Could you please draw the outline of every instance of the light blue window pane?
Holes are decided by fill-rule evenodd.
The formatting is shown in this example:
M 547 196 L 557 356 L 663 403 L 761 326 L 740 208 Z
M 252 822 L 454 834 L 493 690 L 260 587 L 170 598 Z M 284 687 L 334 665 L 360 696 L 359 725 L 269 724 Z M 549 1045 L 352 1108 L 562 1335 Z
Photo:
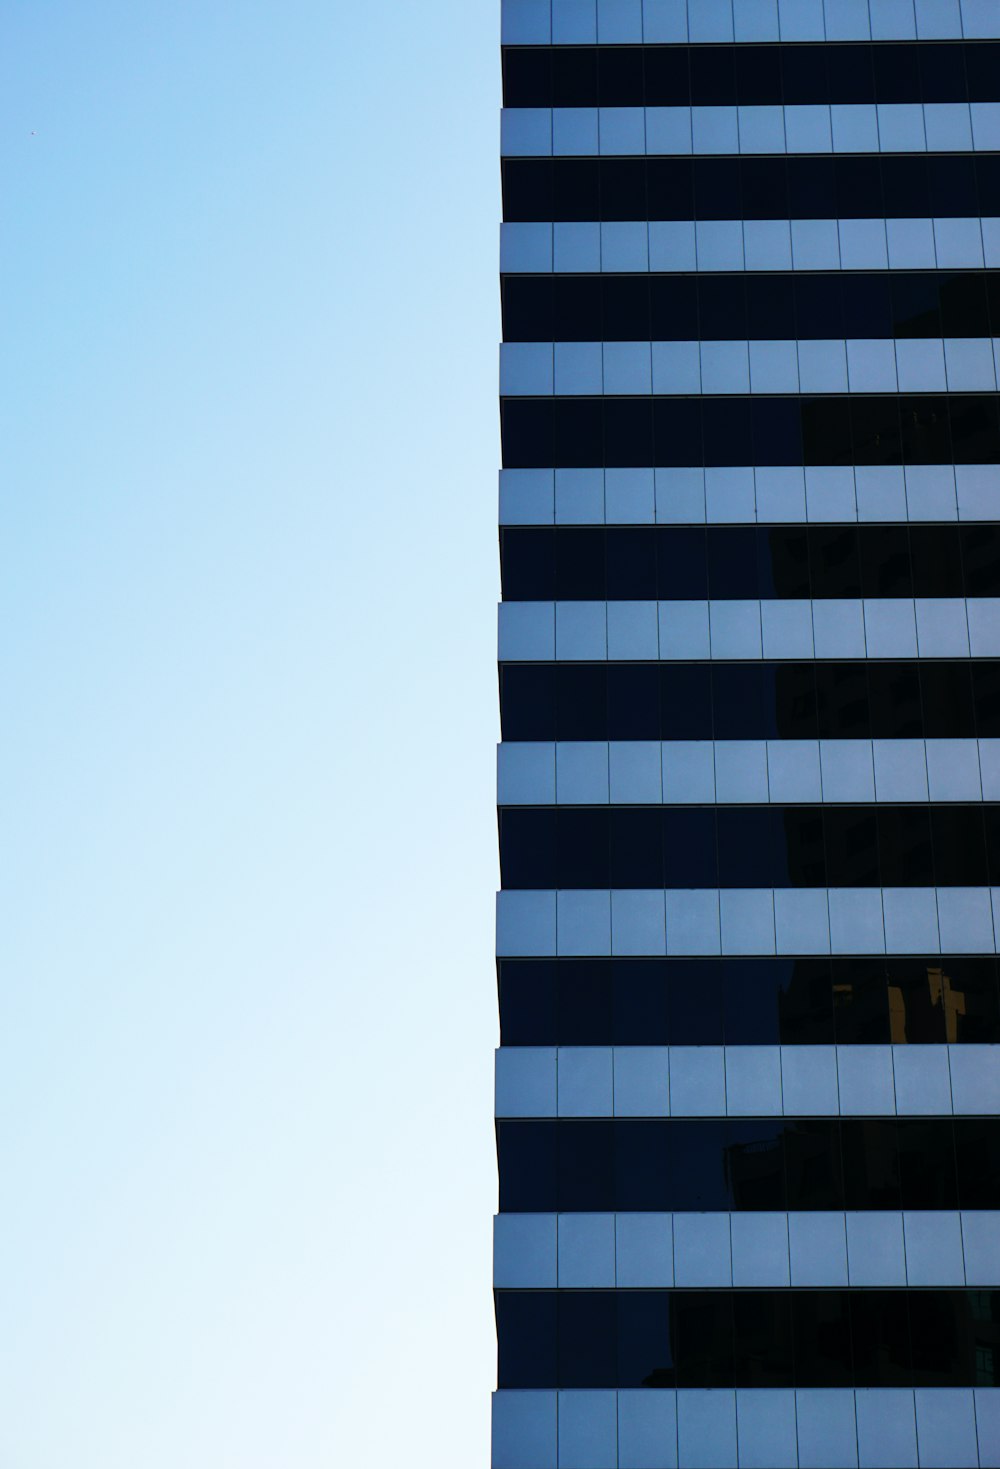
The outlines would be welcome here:
M 730 1217 L 731 1228 L 733 1283 L 735 1287 L 780 1287 L 789 1285 L 789 1262 L 787 1214 L 754 1212 L 734 1212 Z
M 962 39 L 961 13 L 959 0 L 915 0 L 917 35 L 920 40 L 935 39 Z
M 832 150 L 830 110 L 827 104 L 810 104 L 785 106 L 785 130 L 786 146 L 788 154 L 803 153 L 826 153 Z
M 917 1389 L 915 1394 L 917 1429 L 920 1463 L 949 1469 L 977 1463 L 977 1438 L 973 1388 L 963 1389 Z
M 500 271 L 512 273 L 521 272 L 545 273 L 552 270 L 552 226 L 547 223 L 501 223 L 500 248 Z
M 556 602 L 556 658 L 563 660 L 603 660 L 607 655 L 606 606 L 604 602 L 581 602 Z
M 598 0 L 598 44 L 641 43 L 643 38 L 642 0 Z
M 880 889 L 848 888 L 830 888 L 828 893 L 831 941 L 831 954 L 876 954 L 885 952 L 885 944 L 881 894 Z
M 748 344 L 744 341 L 704 341 L 700 345 L 702 392 L 708 394 L 742 394 L 750 391 Z
M 663 602 L 658 603 L 659 642 L 660 656 L 663 660 L 703 658 L 710 657 L 708 606 L 705 602 Z
M 538 396 L 551 395 L 553 376 L 552 345 L 547 343 L 512 342 L 500 344 L 500 396 Z
M 900 392 L 941 392 L 946 390 L 946 384 L 943 340 L 934 338 L 904 338 L 895 342 L 898 384 Z
M 495 1112 L 497 1117 L 556 1117 L 556 1052 L 554 1047 L 528 1047 L 522 1048 L 502 1047 L 496 1051 L 495 1078 Z
M 1000 35 L 1000 18 L 998 18 L 994 0 L 961 0 L 964 39 L 994 39 Z
M 821 41 L 825 39 L 825 27 L 822 0 L 779 0 L 780 39 L 785 42 L 792 41 Z
M 917 1211 L 903 1211 L 907 1276 L 909 1286 L 934 1286 L 964 1285 L 966 1280 L 963 1257 L 963 1242 L 959 1211 Z
M 704 524 L 706 517 L 704 469 L 692 468 L 660 469 L 655 470 L 656 512 L 657 523 L 686 524 Z
M 822 801 L 819 753 L 819 742 L 814 740 L 772 740 L 767 742 L 768 775 L 770 800 L 779 804 L 813 803 Z
M 927 767 L 930 797 L 931 801 L 980 801 L 982 797 L 979 767 L 978 748 L 975 739 L 939 738 L 926 740 Z
M 895 1110 L 891 1052 L 889 1045 L 837 1045 L 838 1082 L 841 1114 L 845 1116 L 857 1115 L 892 1116 Z
M 651 346 L 649 342 L 628 342 L 611 341 L 603 343 L 604 392 L 609 395 L 649 395 L 652 390 Z
M 918 103 L 881 103 L 877 105 L 881 152 L 921 152 L 926 150 L 926 141 L 922 106 Z
M 737 111 L 735 106 L 695 106 L 692 110 L 692 130 L 693 150 L 695 154 L 736 154 L 739 150 Z
M 690 1047 L 677 1046 L 670 1048 L 670 1107 L 672 1116 L 709 1116 L 722 1117 L 726 1116 L 724 1055 L 722 1046 L 708 1046 Z
M 557 943 L 559 956 L 610 956 L 610 893 L 602 890 L 590 891 L 564 891 L 557 893 Z
M 985 262 L 987 268 L 1000 268 L 1000 218 L 987 217 L 982 220 L 982 236 L 984 244 Z
M 667 890 L 665 895 L 667 924 L 667 955 L 694 956 L 720 954 L 720 944 L 718 893 L 712 890 Z
M 976 1406 L 977 1428 L 981 1469 L 1000 1465 L 1000 1389 L 980 1388 L 974 1392 Z
M 1000 738 L 982 738 L 978 742 L 984 801 L 1000 801 Z
M 874 104 L 850 104 L 834 103 L 831 108 L 833 146 L 835 152 L 879 152 L 879 135 L 876 109 Z
M 892 269 L 908 269 L 933 270 L 937 265 L 932 219 L 886 219 L 886 229 L 888 245 L 888 262 Z
M 666 955 L 665 907 L 662 889 L 648 890 L 624 890 L 612 892 L 612 953 L 621 956 L 661 956 Z
M 552 1214 L 526 1214 L 504 1213 L 494 1217 L 493 1264 L 493 1281 L 496 1288 L 555 1288 L 557 1282 L 556 1259 L 556 1216 Z
M 498 746 L 497 795 L 499 805 L 535 804 L 553 804 L 555 800 L 555 746 L 551 743 L 525 741 L 505 743 Z
M 660 395 L 671 394 L 699 393 L 701 389 L 698 342 L 653 342 L 652 346 L 653 392 Z
M 883 905 L 885 928 L 886 952 L 899 954 L 940 952 L 940 945 L 935 892 L 933 888 L 917 888 L 887 887 L 883 890 Z
M 780 954 L 827 954 L 831 949 L 826 889 L 807 890 L 775 889 L 775 918 L 776 952 Z
M 598 154 L 599 139 L 598 109 L 593 107 L 552 109 L 552 151 L 557 156 L 589 156 Z
M 914 739 L 875 739 L 873 743 L 876 797 L 880 802 L 903 802 L 926 801 L 928 797 L 927 768 L 924 741 Z
M 565 1213 L 558 1216 L 558 1284 L 560 1288 L 610 1288 L 615 1286 L 615 1222 L 613 1213 Z
M 548 44 L 551 39 L 550 8 L 549 0 L 502 0 L 501 35 L 503 45 L 521 45 Z
M 832 466 L 810 466 L 805 469 L 807 518 L 810 523 L 839 523 L 852 522 L 857 519 L 857 511 L 854 470 L 848 467 Z M 805 344 L 800 343 L 800 366 L 801 362 L 801 347 Z
M 670 1287 L 674 1284 L 673 1267 L 672 1219 L 671 1214 L 653 1213 L 619 1213 L 616 1217 L 617 1284 L 620 1289 Z M 623 1399 L 644 1396 L 657 1399 L 668 1395 L 654 1392 L 621 1393 L 619 1401 L 620 1413 L 620 1449 L 625 1463 L 626 1452 L 636 1459 L 637 1447 L 633 1444 L 630 1449 L 624 1423 L 630 1406 Z
M 813 622 L 815 653 L 818 658 L 865 658 L 865 643 L 862 604 L 860 600 L 840 599 L 836 600 L 814 600 L 813 605 Z
M 963 1211 L 961 1216 L 963 1248 L 966 1280 L 969 1285 L 994 1286 L 1000 1283 L 1000 1211 Z
M 988 890 L 983 888 L 954 887 L 938 888 L 937 901 L 942 953 L 993 953 L 994 935 L 992 914 Z
M 599 125 L 600 153 L 605 156 L 624 155 L 643 155 L 646 149 L 645 122 L 643 107 L 602 107 L 599 111 Z
M 665 1117 L 669 1115 L 669 1075 L 668 1052 L 665 1047 L 622 1046 L 614 1049 L 614 1113 L 616 1117 Z M 662 926 L 663 896 L 659 893 L 660 919 Z M 613 930 L 615 921 L 614 898 L 622 894 L 613 894 Z
M 884 218 L 870 219 L 846 219 L 838 221 L 842 268 L 846 270 L 869 270 L 886 268 L 888 261 L 885 224 Z
M 712 657 L 718 659 L 759 659 L 762 655 L 760 605 L 757 601 L 714 601 L 709 603 Z
M 552 111 L 546 108 L 504 108 L 501 113 L 501 152 L 503 156 L 549 156 L 552 152 Z
M 812 604 L 804 600 L 775 601 L 761 602 L 762 653 L 766 659 L 811 659 L 814 651 L 812 616 Z
M 966 1046 L 949 1045 L 953 1103 L 956 1115 L 983 1115 L 1000 1112 L 1000 1046 L 975 1044 Z
M 775 953 L 774 915 L 772 890 L 722 889 L 720 893 L 721 939 L 723 954 L 738 955 L 766 955 Z
M 655 490 L 654 473 L 652 469 L 635 469 L 609 468 L 605 475 L 605 491 L 606 519 L 608 524 L 652 524 L 655 519 Z
M 765 741 L 719 741 L 715 747 L 716 785 L 716 798 L 719 803 L 766 803 L 768 799 L 768 781 Z
M 649 268 L 648 245 L 648 229 L 645 221 L 605 222 L 601 224 L 601 267 L 603 271 L 620 272 L 645 272 Z
M 691 108 L 679 107 L 651 107 L 646 109 L 646 150 L 649 155 L 686 155 L 692 152 L 692 129 Z
M 776 341 L 756 340 L 749 343 L 749 364 L 750 384 L 754 393 L 797 393 L 799 388 L 797 345 L 795 341 Z
M 859 1463 L 862 1469 L 891 1465 L 893 1469 L 916 1469 L 918 1462 L 916 1440 L 913 1393 L 910 1389 L 858 1389 L 855 1394 L 857 1419 Z
M 805 470 L 800 466 L 768 466 L 755 469 L 755 486 L 758 523 L 803 523 L 806 518 L 805 493 Z M 753 378 L 754 349 L 764 344 L 755 341 L 751 346 L 751 374 Z M 797 352 L 795 356 L 797 378 Z
M 595 44 L 597 40 L 597 11 L 596 0 L 552 0 L 552 20 L 553 40 L 554 44 Z
M 916 34 L 913 0 L 869 0 L 872 40 L 914 39 Z
M 944 343 L 948 390 L 954 392 L 975 391 L 992 391 L 997 387 L 992 342 L 987 338 L 948 338 Z
M 559 1392 L 559 1469 L 617 1469 L 617 1396 L 614 1390 L 579 1390 Z
M 947 1052 L 941 1045 L 895 1045 L 892 1051 L 897 1113 L 901 1115 L 946 1115 L 951 1112 L 952 1102 Z
M 903 1241 L 902 1215 L 896 1211 L 846 1212 L 849 1282 L 852 1287 L 903 1286 L 906 1282 Z
M 973 141 L 975 149 L 979 151 L 992 151 L 1000 149 L 1000 102 L 973 102 L 971 108 Z
M 831 41 L 866 40 L 870 38 L 870 22 L 867 0 L 825 0 L 826 38 Z
M 689 39 L 692 44 L 711 42 L 728 42 L 733 40 L 732 6 L 729 0 L 688 0 Z
M 915 600 L 919 656 L 924 657 L 962 657 L 969 655 L 969 635 L 967 605 L 964 599 L 919 599 Z
M 875 795 L 872 743 L 867 740 L 820 740 L 820 754 L 823 788 L 823 800 L 828 803 L 857 803 L 874 801 Z
M 662 743 L 662 764 L 663 798 L 665 803 L 713 803 L 715 799 L 714 746 L 712 741 L 680 741 Z M 1000 770 L 1000 758 L 997 763 Z
M 517 891 L 507 890 L 497 894 L 496 913 L 496 950 L 498 956 L 552 957 L 556 955 L 556 896 L 554 892 Z
M 650 270 L 660 272 L 691 271 L 696 269 L 695 226 L 693 221 L 674 221 L 658 222 L 650 221 L 649 229 Z M 652 123 L 650 118 L 649 126 L 652 139 Z M 650 115 L 659 109 L 648 109 Z
M 840 252 L 838 226 L 836 219 L 823 220 L 791 220 L 791 231 L 794 268 L 798 270 L 836 270 L 840 268 Z
M 897 379 L 894 346 L 894 342 L 878 339 L 852 339 L 847 342 L 848 378 L 850 392 L 875 393 L 894 393 L 897 389 Z
M 790 222 L 785 220 L 749 220 L 743 224 L 745 263 L 748 270 L 787 270 L 792 268 L 791 239 Z
M 747 105 L 738 107 L 739 151 L 744 154 L 781 154 L 785 152 L 784 112 L 780 105 Z
M 845 1219 L 843 1213 L 806 1212 L 788 1214 L 791 1286 L 846 1286 L 848 1282 Z M 805 1456 L 802 1461 L 825 1467 L 831 1460 L 816 1457 L 812 1450 L 811 1428 L 815 1426 L 818 1415 L 813 1404 L 808 1401 L 811 1394 L 799 1393 L 800 1431 L 805 1428 Z M 834 1463 L 853 1462 L 845 1459 L 835 1430 L 831 1436 L 830 1452 Z M 854 1412 L 851 1400 L 850 1413 L 850 1439 L 854 1441 Z M 849 1392 L 843 1395 L 852 1400 L 854 1395 Z M 834 1397 L 833 1393 L 823 1393 L 823 1397 Z
M 906 518 L 905 481 L 901 466 L 880 465 L 876 466 L 857 466 L 855 473 L 858 519 L 864 522 L 903 522 Z
M 847 375 L 846 346 L 843 340 L 799 340 L 798 354 L 800 391 L 804 393 L 846 393 L 848 384 Z
M 739 1389 L 737 1393 L 737 1413 L 740 1469 L 797 1469 L 798 1462 L 795 1411 L 795 1395 L 793 1389 Z
M 777 41 L 780 37 L 777 0 L 733 0 L 734 29 L 736 42 L 758 41 Z
M 554 373 L 555 393 L 561 395 L 600 395 L 603 390 L 602 344 L 598 342 L 559 342 L 554 344 Z
M 865 599 L 864 606 L 867 656 L 871 658 L 888 658 L 915 657 L 917 650 L 914 608 L 912 599 Z
M 556 469 L 555 474 L 555 524 L 599 524 L 604 522 L 604 471 L 597 469 Z
M 553 227 L 554 268 L 556 272 L 580 273 L 585 272 L 599 272 L 601 268 L 601 237 L 599 224 L 590 222 L 556 222 Z
M 783 1109 L 786 1116 L 836 1116 L 839 1112 L 839 1098 L 835 1047 L 831 1045 L 811 1046 L 781 1046 Z
M 557 1395 L 555 1391 L 538 1390 L 534 1391 L 502 1391 L 494 1394 L 492 1417 L 492 1469 L 553 1469 L 557 1462 Z
M 661 746 L 659 741 L 613 741 L 609 744 L 611 802 L 631 805 L 660 804 L 662 796 L 661 767 Z
M 548 661 L 554 657 L 555 640 L 554 612 L 552 603 L 518 603 L 509 602 L 500 604 L 498 611 L 498 656 L 501 661 Z
M 506 469 L 499 472 L 499 520 L 501 525 L 523 525 L 552 524 L 554 520 L 554 473 L 549 470 L 528 470 Z
M 583 742 L 561 741 L 556 743 L 556 786 L 558 803 L 578 805 L 607 804 L 609 800 L 609 775 L 608 746 L 606 742 Z
M 967 602 L 970 652 L 973 657 L 1000 657 L 1000 598 L 969 598 Z
M 933 219 L 937 263 L 940 268 L 973 268 L 981 266 L 984 261 L 981 222 L 976 218 Z
M 619 1469 L 677 1469 L 676 1398 L 674 1391 L 642 1389 L 619 1391 Z
M 970 151 L 973 145 L 971 119 L 968 103 L 929 103 L 924 105 L 925 124 L 927 147 L 929 151 Z
M 674 1238 L 674 1264 L 675 1284 L 680 1287 L 729 1287 L 732 1281 L 729 1222 L 729 1213 L 699 1214 L 676 1213 L 673 1220 Z
M 680 1390 L 677 1395 L 678 1427 L 678 1461 L 688 1469 L 734 1469 L 738 1462 L 735 1405 L 735 1391 L 717 1389 L 713 1390 Z
M 912 521 L 931 520 L 949 521 L 957 518 L 954 465 L 908 465 L 904 471 L 908 518 Z
M 697 221 L 696 228 L 698 269 L 704 271 L 742 270 L 744 266 L 743 226 L 741 220 L 727 221 Z
M 726 1084 L 727 1112 L 729 1116 L 782 1116 L 782 1091 L 779 1047 L 775 1046 L 738 1045 L 726 1047 Z M 725 939 L 726 913 L 723 907 L 723 935 Z
M 755 486 L 753 468 L 738 466 L 734 467 L 715 467 L 705 470 L 706 515 L 709 523 L 754 523 L 756 519 Z
M 607 603 L 608 658 L 615 660 L 639 661 L 644 660 L 656 660 L 658 656 L 658 615 L 656 602 L 612 602 Z

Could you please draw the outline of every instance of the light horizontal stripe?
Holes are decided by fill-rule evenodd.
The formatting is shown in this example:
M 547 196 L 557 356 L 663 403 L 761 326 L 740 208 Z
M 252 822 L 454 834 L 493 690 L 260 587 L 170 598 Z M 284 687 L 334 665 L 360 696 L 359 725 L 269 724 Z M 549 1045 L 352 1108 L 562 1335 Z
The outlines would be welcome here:
M 557 222 L 509 222 L 501 224 L 500 265 L 501 273 L 638 273 L 796 271 L 946 270 L 1000 268 L 1000 218 L 851 219 Z
M 994 1287 L 1000 1284 L 1000 1211 L 927 1211 L 670 1213 L 500 1214 L 494 1217 L 493 1281 L 496 1289 L 602 1289 L 847 1287 Z
M 500 346 L 500 392 L 503 397 L 754 395 L 942 393 L 995 392 L 1000 339 L 983 338 L 839 339 L 619 342 L 506 342 Z
M 498 1118 L 542 1118 L 849 1117 L 988 1116 L 1000 1113 L 1000 1047 L 993 1045 L 873 1045 L 500 1047 L 496 1052 L 495 1113 Z
M 789 105 L 581 107 L 561 108 L 527 107 L 501 109 L 501 156 L 511 157 L 784 155 L 799 154 L 857 154 L 994 151 L 1000 147 L 1000 102 L 906 103 L 846 103 Z
M 805 600 L 508 602 L 499 605 L 498 657 L 502 661 L 629 661 L 873 659 L 1000 657 L 1000 598 L 842 599 Z
M 500 1390 L 492 1396 L 492 1469 L 579 1469 L 582 1464 L 633 1469 L 726 1469 L 738 1464 L 776 1469 L 836 1469 L 841 1466 L 881 1469 L 885 1466 L 972 1469 L 1000 1464 L 1000 1388 L 744 1389 L 644 1389 Z
M 1000 801 L 1000 739 L 929 739 L 508 742 L 497 746 L 497 801 L 500 806 L 610 805 L 854 804 Z
M 1000 518 L 1000 465 L 816 466 L 551 469 L 502 469 L 499 480 L 499 520 L 502 525 L 778 524 L 887 523 L 942 521 L 991 521 Z
M 497 957 L 608 957 L 820 955 L 991 954 L 998 952 L 996 935 L 1000 930 L 1000 888 L 889 888 L 594 890 L 503 890 L 497 894 L 496 947 Z
M 503 45 L 588 44 L 699 44 L 782 41 L 787 42 L 878 40 L 988 39 L 1000 36 L 1000 20 L 994 0 L 865 0 L 733 0 L 732 5 L 714 0 L 503 0 L 501 37 Z

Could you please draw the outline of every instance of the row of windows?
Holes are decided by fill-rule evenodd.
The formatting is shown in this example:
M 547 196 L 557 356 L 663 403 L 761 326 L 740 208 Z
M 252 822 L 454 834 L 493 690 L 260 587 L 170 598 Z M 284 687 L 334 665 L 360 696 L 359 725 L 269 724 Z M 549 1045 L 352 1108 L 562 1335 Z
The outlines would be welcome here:
M 497 1291 L 496 1295 L 499 1388 L 604 1388 L 951 1387 L 1000 1385 L 1000 1291 L 943 1290 L 713 1291 Z
M 901 464 L 988 464 L 1000 462 L 1000 404 L 995 394 L 933 396 L 929 394 L 768 398 L 509 398 L 501 401 L 502 464 L 507 468 L 689 466 Z
M 693 275 L 507 275 L 501 281 L 504 341 L 569 341 L 758 340 L 983 337 L 1000 333 L 1000 272 L 949 272 Z
M 1000 1043 L 1000 999 L 995 958 L 935 956 L 931 958 L 737 959 L 622 959 L 500 960 L 498 970 L 501 1044 L 511 1046 L 850 1044 Z
M 912 1209 L 996 1209 L 1000 1204 L 1000 1122 L 994 1119 L 926 1119 L 748 1120 L 497 1120 L 500 1210 L 506 1212 Z
M 503 50 L 503 100 L 506 107 L 561 107 L 663 105 L 739 105 L 898 102 L 986 101 L 1000 98 L 1000 46 L 995 43 L 922 44 L 728 45 L 681 47 L 528 47 Z
M 959 525 L 885 525 L 738 527 L 501 528 L 500 535 L 503 600 L 637 600 L 901 597 L 971 597 L 996 595 L 1000 578 L 1000 523 Z
M 764 157 L 504 159 L 501 165 L 504 221 L 682 220 L 985 217 L 1000 215 L 1000 154 Z
M 860 739 L 1000 737 L 1000 665 L 993 662 L 912 662 L 747 664 L 507 664 L 500 668 L 502 736 L 507 741 L 599 740 Z
M 622 807 L 507 807 L 499 810 L 501 886 L 514 889 L 634 889 L 931 886 L 987 886 L 1000 883 L 1000 806 Z

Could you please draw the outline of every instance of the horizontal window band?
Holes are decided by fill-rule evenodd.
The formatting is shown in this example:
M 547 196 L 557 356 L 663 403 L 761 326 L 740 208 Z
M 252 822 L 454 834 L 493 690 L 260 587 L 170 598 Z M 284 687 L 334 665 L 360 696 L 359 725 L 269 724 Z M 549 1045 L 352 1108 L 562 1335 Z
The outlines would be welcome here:
M 612 807 L 816 806 L 871 803 L 925 806 L 929 802 L 1000 802 L 1000 739 L 885 740 L 831 741 L 810 740 L 511 742 L 497 746 L 497 803 L 500 808 Z
M 497 1292 L 498 1388 L 843 1387 L 1000 1387 L 1000 1292 L 927 1290 L 918 1292 L 868 1290 L 717 1292 L 545 1292 Z
M 993 661 L 914 661 L 746 663 L 532 663 L 500 665 L 501 722 L 504 741 L 602 742 L 606 740 L 692 742 L 765 739 L 848 741 L 878 739 L 1000 737 L 1000 663 Z
M 770 1465 L 775 1469 L 815 1469 L 835 1465 L 991 1464 L 1000 1438 L 1000 1388 L 792 1389 L 756 1388 L 726 1389 L 510 1390 L 493 1394 L 492 1469 L 572 1469 L 581 1462 L 616 1464 L 623 1469 L 704 1469 L 705 1463 Z
M 899 338 L 771 340 L 731 340 L 507 342 L 500 346 L 500 391 L 502 397 L 616 397 L 725 396 L 809 394 L 923 394 L 993 392 L 996 388 L 1000 338 Z
M 737 0 L 733 7 L 708 0 L 502 0 L 501 45 L 558 45 L 711 44 L 779 42 L 784 44 L 808 42 L 993 39 L 1000 33 L 1000 23 L 992 0 L 921 0 L 900 4 L 895 0 L 772 0 Z
M 731 219 L 652 221 L 509 222 L 500 227 L 500 271 L 506 280 L 521 275 L 637 274 L 670 275 L 693 272 L 826 272 L 964 271 L 1000 268 L 1000 218 L 888 218 Z M 635 334 L 640 337 L 655 335 L 650 329 Z
M 500 603 L 498 653 L 500 661 L 574 661 L 823 659 L 992 658 L 1000 657 L 1000 598 L 846 598 L 770 600 L 743 599 L 644 601 L 542 601 Z
M 779 1045 L 803 1047 L 888 1045 L 995 1044 L 1000 1042 L 1000 1001 L 996 958 L 960 955 L 906 957 L 799 959 L 757 958 L 499 960 L 498 981 L 501 1043 L 505 1046 L 658 1046 Z
M 642 398 L 510 398 L 501 402 L 502 464 L 507 468 L 665 467 L 700 466 L 717 469 L 755 464 L 786 466 L 875 465 L 885 468 L 935 464 L 978 465 L 1000 463 L 1000 402 L 996 394 L 938 395 L 844 395 L 833 396 Z
M 997 953 L 1000 930 L 1000 888 L 972 887 L 913 888 L 893 887 L 734 889 L 503 890 L 497 894 L 496 946 L 497 958 L 758 956 L 777 955 L 794 956 L 965 953 L 987 955 Z
M 636 1213 L 737 1211 L 755 1213 L 861 1210 L 996 1210 L 1000 1204 L 1000 1118 L 860 1119 L 565 1119 L 553 1120 L 497 1119 L 500 1212 L 620 1212 Z
M 499 519 L 502 526 L 553 525 L 676 525 L 912 523 L 962 521 L 989 522 L 1000 518 L 1000 465 L 912 464 L 908 465 L 736 466 L 725 468 L 655 468 L 503 469 L 499 478 Z
M 783 1118 L 995 1116 L 1000 1110 L 1000 1049 L 996 1045 L 695 1046 L 501 1047 L 496 1053 L 495 1115 L 499 1118 Z
M 995 1287 L 1000 1285 L 1000 1214 L 988 1211 L 889 1211 L 797 1213 L 587 1213 L 498 1214 L 494 1220 L 494 1288 L 499 1289 L 576 1289 L 936 1287 Z
M 499 533 L 503 601 L 623 601 L 748 598 L 935 597 L 989 596 L 1000 589 L 1000 523 L 960 525 L 756 526 L 568 528 L 505 528 Z
M 829 155 L 726 158 L 577 158 L 501 160 L 504 221 L 585 221 L 782 219 L 995 217 L 1000 214 L 1000 154 L 932 154 L 914 155 Z
M 501 887 L 516 890 L 650 890 L 653 907 L 635 900 L 640 911 L 657 912 L 657 926 L 663 926 L 662 890 L 684 888 L 791 892 L 868 887 L 908 891 L 913 921 L 929 935 L 936 929 L 933 889 L 1000 887 L 1000 806 L 971 803 L 963 805 L 712 805 L 512 806 L 498 809 Z M 728 900 L 737 911 L 739 899 Z
M 649 341 L 752 342 L 899 340 L 905 357 L 906 352 L 942 353 L 940 389 L 946 387 L 943 340 L 989 339 L 992 331 L 1000 332 L 1000 272 L 882 272 L 829 274 L 654 274 L 644 278 L 626 274 L 514 275 L 502 279 L 503 338 L 507 343 L 599 342 L 619 344 L 616 355 L 635 355 L 635 345 Z M 604 368 L 614 377 L 617 362 L 614 350 Z
M 944 45 L 882 42 L 874 44 L 781 45 L 668 47 L 658 46 L 599 47 L 591 45 L 503 48 L 503 100 L 507 107 L 690 106 L 843 103 L 896 103 L 1000 100 L 1000 48 L 995 43 L 953 41 Z

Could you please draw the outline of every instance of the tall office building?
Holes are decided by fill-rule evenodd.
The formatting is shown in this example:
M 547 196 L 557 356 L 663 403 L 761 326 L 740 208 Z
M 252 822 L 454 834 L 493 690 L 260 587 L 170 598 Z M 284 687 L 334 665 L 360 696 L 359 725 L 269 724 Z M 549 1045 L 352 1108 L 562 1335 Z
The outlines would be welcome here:
M 502 404 L 498 964 L 501 1029 L 496 1088 L 500 1199 L 494 1240 L 498 1378 L 493 1425 L 493 1469 L 1000 1465 L 1000 547 L 1000 0 L 505 0 L 503 15 Z

